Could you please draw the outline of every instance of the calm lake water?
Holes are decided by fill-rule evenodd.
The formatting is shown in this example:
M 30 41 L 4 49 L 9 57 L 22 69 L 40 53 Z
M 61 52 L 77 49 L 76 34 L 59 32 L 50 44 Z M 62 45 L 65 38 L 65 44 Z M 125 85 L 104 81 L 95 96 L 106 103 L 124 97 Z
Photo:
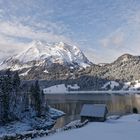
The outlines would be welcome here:
M 48 102 L 48 104 L 57 109 L 64 111 L 66 114 L 66 115 L 58 119 L 56 124 L 55 124 L 54 128 L 60 128 L 64 126 L 72 121 L 79 119 L 80 119 L 80 115 L 79 115 L 82 108 L 83 104 L 106 104 L 109 111 L 109 114 L 107 115 L 121 115 L 125 114 L 132 113 L 133 108 L 137 108 L 138 112 L 140 112 L 140 95 L 138 94 L 128 95 L 114 94 L 116 95 L 110 94 L 105 94 L 107 95 L 99 94 L 94 94 L 90 95 L 86 94 L 87 95 L 55 95 L 47 96 L 46 98 Z
M 60 128 L 61 128 L 66 125 L 75 120 L 79 120 L 80 119 L 80 115 L 79 114 L 77 115 L 67 115 L 63 116 L 58 119 L 57 120 L 57 121 L 53 128 L 55 129 Z

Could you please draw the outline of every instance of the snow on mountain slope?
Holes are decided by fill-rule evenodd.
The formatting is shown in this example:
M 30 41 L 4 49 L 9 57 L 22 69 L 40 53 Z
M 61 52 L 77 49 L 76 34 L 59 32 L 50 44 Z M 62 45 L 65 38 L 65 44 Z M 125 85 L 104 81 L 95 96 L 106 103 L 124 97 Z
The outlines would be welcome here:
M 114 81 L 110 81 L 104 84 L 102 88 L 104 90 L 127 90 L 132 91 L 139 90 L 140 88 L 140 80 L 136 80 L 136 81 L 127 82 L 121 83 Z
M 139 90 L 140 88 L 140 80 L 135 80 L 137 81 L 128 82 L 124 83 L 123 89 L 126 90 Z
M 51 93 L 69 93 L 69 90 L 78 90 L 80 87 L 76 84 L 72 85 L 74 86 L 70 85 L 67 85 L 67 87 L 63 84 L 59 84 L 61 85 L 57 85 L 53 86 L 43 89 L 44 93 L 48 93 L 46 94 Z
M 114 88 L 119 86 L 119 83 L 115 81 L 112 81 L 105 83 L 103 87 L 101 88 L 104 89 L 113 90 Z
M 34 42 L 30 43 L 27 50 L 25 50 L 17 55 L 11 57 L 4 61 L 1 65 L 2 68 L 8 66 L 13 70 L 16 70 L 21 69 L 27 67 L 25 68 L 29 67 L 28 68 L 33 66 L 48 65 L 51 63 L 57 63 L 63 65 L 67 64 L 71 65 L 75 65 L 75 64 L 81 67 L 86 67 L 90 65 L 91 63 L 85 56 L 80 49 L 75 46 L 73 46 L 66 44 L 62 42 L 53 44 L 49 44 L 44 42 L 36 41 L 32 41 Z

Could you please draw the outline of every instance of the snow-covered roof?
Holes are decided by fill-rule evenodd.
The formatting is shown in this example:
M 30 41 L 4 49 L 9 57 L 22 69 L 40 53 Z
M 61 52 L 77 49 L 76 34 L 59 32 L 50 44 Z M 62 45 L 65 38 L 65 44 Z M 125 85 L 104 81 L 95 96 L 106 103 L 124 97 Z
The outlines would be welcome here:
M 105 104 L 84 104 L 81 111 L 80 116 L 95 117 L 104 117 L 104 116 L 106 112 L 107 107 L 106 106 Z

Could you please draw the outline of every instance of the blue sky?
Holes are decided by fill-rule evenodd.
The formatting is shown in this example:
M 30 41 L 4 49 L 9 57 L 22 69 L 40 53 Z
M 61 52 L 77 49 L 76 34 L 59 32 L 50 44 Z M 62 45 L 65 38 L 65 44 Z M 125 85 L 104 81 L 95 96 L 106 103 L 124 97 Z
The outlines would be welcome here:
M 25 49 L 28 43 L 34 40 L 41 40 L 49 42 L 57 42 L 61 41 L 75 45 L 82 49 L 89 59 L 95 63 L 110 62 L 114 60 L 119 56 L 125 53 L 130 53 L 136 55 L 140 54 L 140 1 L 138 0 L 23 0 L 0 0 L 0 59 L 21 51 Z

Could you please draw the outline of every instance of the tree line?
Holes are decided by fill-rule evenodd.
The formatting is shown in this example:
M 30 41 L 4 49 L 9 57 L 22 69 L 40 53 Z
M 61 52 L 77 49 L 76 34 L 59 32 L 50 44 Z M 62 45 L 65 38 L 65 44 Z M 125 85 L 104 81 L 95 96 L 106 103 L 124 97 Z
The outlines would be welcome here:
M 18 72 L 12 72 L 8 69 L 7 71 L 0 75 L 0 123 L 5 123 L 16 120 L 19 120 L 26 116 L 31 117 L 40 117 L 46 114 L 47 109 L 48 109 L 44 96 L 43 91 L 40 89 L 38 81 L 34 81 L 36 82 L 30 86 L 28 92 L 25 92 L 25 91 L 22 86 L 20 78 L 18 74 Z

